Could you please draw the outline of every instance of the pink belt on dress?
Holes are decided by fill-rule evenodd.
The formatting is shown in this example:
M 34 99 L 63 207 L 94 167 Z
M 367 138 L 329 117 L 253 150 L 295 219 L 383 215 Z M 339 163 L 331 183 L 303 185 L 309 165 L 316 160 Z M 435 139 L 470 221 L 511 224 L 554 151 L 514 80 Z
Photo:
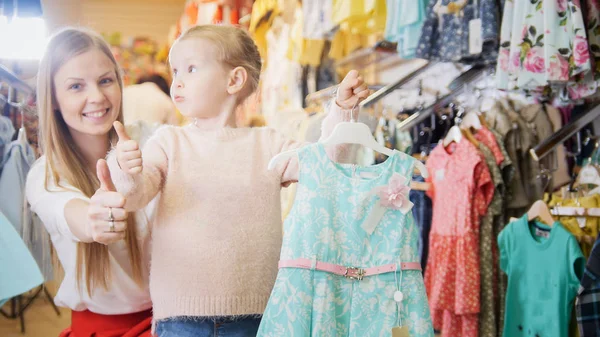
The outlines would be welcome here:
M 288 260 L 280 260 L 278 264 L 279 268 L 289 268 L 312 269 L 331 273 L 354 280 L 361 280 L 366 276 L 370 276 L 387 273 L 394 272 L 398 269 L 396 264 L 389 264 L 376 267 L 364 268 L 349 267 L 318 261 L 317 260 L 313 269 L 312 264 L 312 260 L 303 258 L 298 259 Z M 422 270 L 420 262 L 405 262 L 400 264 L 401 266 L 401 270 L 416 270 L 420 271 Z

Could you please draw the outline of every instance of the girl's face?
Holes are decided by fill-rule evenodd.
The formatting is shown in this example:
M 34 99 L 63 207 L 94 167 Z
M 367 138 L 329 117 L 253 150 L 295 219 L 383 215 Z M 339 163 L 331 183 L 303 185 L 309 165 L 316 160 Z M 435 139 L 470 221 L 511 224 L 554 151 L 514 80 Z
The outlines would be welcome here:
M 173 82 L 171 88 L 171 96 L 180 112 L 187 117 L 205 119 L 217 117 L 221 111 L 221 106 L 227 99 L 229 95 L 227 91 L 228 79 L 228 73 L 218 57 L 218 50 L 211 42 L 201 38 L 190 38 L 176 42 L 170 51 L 170 62 L 173 75 Z
M 111 130 L 113 122 L 119 117 L 122 95 L 122 91 L 117 79 L 116 68 L 109 57 L 96 47 L 72 58 L 60 67 L 53 78 L 56 102 L 58 106 L 54 108 L 59 110 L 72 135 L 73 134 L 100 136 L 106 135 Z

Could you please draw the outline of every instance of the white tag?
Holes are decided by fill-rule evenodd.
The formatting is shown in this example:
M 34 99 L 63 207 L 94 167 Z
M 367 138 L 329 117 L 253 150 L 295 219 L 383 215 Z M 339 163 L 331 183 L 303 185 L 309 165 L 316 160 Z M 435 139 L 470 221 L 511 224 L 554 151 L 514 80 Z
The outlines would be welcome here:
M 444 180 L 445 175 L 445 171 L 444 169 L 440 169 L 435 172 L 435 178 L 437 181 Z
M 483 43 L 481 34 L 482 34 L 482 19 L 474 19 L 469 22 L 469 53 L 472 55 L 481 54 L 482 52 Z
M 376 202 L 372 209 L 363 222 L 361 226 L 370 236 L 373 232 L 382 219 L 388 209 L 380 204 L 379 202 Z M 409 201 L 401 207 L 400 212 L 405 215 L 411 210 L 414 205 L 412 202 Z
M 578 217 L 576 218 L 578 223 L 578 224 L 580 228 L 585 228 L 586 226 L 587 219 L 584 217 Z
M 542 230 L 538 228 L 536 228 L 535 231 L 535 235 L 539 237 L 546 238 L 546 239 L 549 238 L 550 234 L 550 232 Z

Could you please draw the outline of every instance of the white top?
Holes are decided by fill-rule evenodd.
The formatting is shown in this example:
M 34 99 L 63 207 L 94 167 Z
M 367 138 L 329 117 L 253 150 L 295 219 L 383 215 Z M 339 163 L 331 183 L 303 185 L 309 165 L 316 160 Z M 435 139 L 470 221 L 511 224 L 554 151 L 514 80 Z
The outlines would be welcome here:
M 151 82 L 146 82 L 141 84 L 126 86 L 123 91 L 123 104 L 124 122 L 126 126 L 137 121 L 144 121 L 151 124 L 164 124 L 179 125 L 179 120 L 175 106 L 170 97 L 166 94 L 155 84 Z
M 65 204 L 74 199 L 91 200 L 80 191 L 62 179 L 60 183 L 61 187 L 57 187 L 49 180 L 48 192 L 44 186 L 46 171 L 45 163 L 46 157 L 42 156 L 34 163 L 29 172 L 26 185 L 26 197 L 31 206 L 31 210 L 39 216 L 49 234 L 65 273 L 64 278 L 54 299 L 56 305 L 78 311 L 89 310 L 95 313 L 108 315 L 133 313 L 146 310 L 152 307 L 148 285 L 149 279 L 150 238 L 148 222 L 153 216 L 154 201 L 143 211 L 136 214 L 136 220 L 138 238 L 142 254 L 143 264 L 144 286 L 140 288 L 133 279 L 128 250 L 124 241 L 120 241 L 109 246 L 110 265 L 112 278 L 107 291 L 98 286 L 94 291 L 91 298 L 85 289 L 85 282 L 81 280 L 82 292 L 78 289 L 76 279 L 76 255 L 78 238 L 71 232 L 64 215 Z

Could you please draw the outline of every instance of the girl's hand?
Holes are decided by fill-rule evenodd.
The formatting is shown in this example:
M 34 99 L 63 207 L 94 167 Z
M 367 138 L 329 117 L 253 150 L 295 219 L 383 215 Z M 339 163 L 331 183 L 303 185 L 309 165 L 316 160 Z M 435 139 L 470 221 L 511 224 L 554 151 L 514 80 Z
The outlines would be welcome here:
M 361 101 L 368 97 L 369 93 L 368 87 L 362 78 L 356 70 L 351 70 L 345 77 L 339 85 L 336 98 L 336 102 L 339 107 L 343 109 L 351 109 L 357 105 Z
M 125 172 L 132 175 L 141 173 L 143 165 L 142 158 L 142 154 L 138 144 L 136 141 L 131 139 L 127 133 L 123 124 L 118 121 L 114 121 L 114 127 L 119 138 L 116 148 L 117 161 L 121 169 Z

